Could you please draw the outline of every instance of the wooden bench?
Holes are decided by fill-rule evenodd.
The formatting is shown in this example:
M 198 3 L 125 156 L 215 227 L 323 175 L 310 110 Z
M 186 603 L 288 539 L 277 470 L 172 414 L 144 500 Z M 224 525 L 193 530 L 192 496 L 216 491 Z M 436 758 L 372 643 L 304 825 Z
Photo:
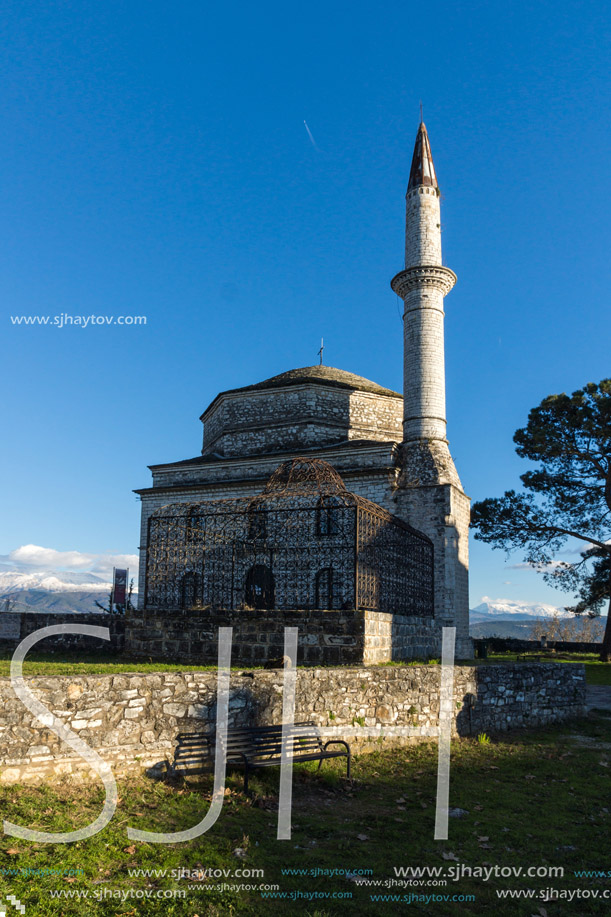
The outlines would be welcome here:
M 247 793 L 249 772 L 257 769 L 281 764 L 283 726 L 241 727 L 229 729 L 227 733 L 227 766 L 244 767 L 244 789 Z M 343 740 L 331 739 L 324 744 L 315 725 L 311 721 L 293 724 L 288 742 L 288 753 L 292 762 L 319 761 L 319 770 L 325 759 L 346 757 L 346 776 L 350 779 L 351 767 L 351 753 L 349 745 Z M 216 742 L 216 733 L 212 732 L 184 733 L 178 735 L 174 760 L 169 770 L 170 774 L 177 776 L 189 776 L 204 773 L 214 766 Z M 342 749 L 328 749 L 333 745 L 341 745 Z

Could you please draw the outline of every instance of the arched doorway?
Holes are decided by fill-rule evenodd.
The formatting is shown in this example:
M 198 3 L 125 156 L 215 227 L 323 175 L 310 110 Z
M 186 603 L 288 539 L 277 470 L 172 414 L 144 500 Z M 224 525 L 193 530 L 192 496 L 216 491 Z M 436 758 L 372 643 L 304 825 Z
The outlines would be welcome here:
M 270 609 L 275 607 L 275 589 L 274 578 L 270 568 L 263 564 L 255 564 L 249 570 L 246 577 L 245 588 L 245 598 L 246 604 L 257 609 Z

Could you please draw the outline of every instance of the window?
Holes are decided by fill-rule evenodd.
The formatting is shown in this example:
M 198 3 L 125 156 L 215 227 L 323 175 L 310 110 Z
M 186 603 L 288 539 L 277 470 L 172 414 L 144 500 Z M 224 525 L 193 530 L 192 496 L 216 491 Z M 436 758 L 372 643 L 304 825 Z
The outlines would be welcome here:
M 317 520 L 317 535 L 335 535 L 339 533 L 340 529 L 340 504 L 336 497 L 320 497 L 317 506 L 316 516 Z
M 316 604 L 316 608 L 321 609 L 338 609 L 342 608 L 341 582 L 339 577 L 330 565 L 329 567 L 322 568 L 317 572 L 315 582 Z
M 252 540 L 261 539 L 265 539 L 267 536 L 267 516 L 266 512 L 259 510 L 249 511 L 248 518 L 248 538 Z
M 191 511 L 187 518 L 185 537 L 185 541 L 187 545 L 201 543 L 203 543 L 204 529 L 205 522 L 203 517 L 199 516 L 196 512 Z
M 275 607 L 275 590 L 273 574 L 268 566 L 261 564 L 255 564 L 249 570 L 246 577 L 245 588 L 245 601 L 247 605 L 256 609 L 270 609 Z
M 201 605 L 201 578 L 197 573 L 189 571 L 183 575 L 181 585 L 181 602 L 182 608 L 186 609 L 199 606 Z

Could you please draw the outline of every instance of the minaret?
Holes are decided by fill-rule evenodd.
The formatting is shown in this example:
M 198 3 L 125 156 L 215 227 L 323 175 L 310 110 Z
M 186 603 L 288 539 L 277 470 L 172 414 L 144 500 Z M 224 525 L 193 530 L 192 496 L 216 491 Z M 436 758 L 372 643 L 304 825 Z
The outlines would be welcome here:
M 468 535 L 470 502 L 464 493 L 449 450 L 446 432 L 444 343 L 444 297 L 456 283 L 456 275 L 442 264 L 441 243 L 440 195 L 426 126 L 421 122 L 417 133 L 406 196 L 405 268 L 391 280 L 392 289 L 404 301 L 404 417 L 400 484 L 395 496 L 398 515 L 431 537 L 435 547 L 435 618 L 439 625 L 455 625 L 457 629 L 457 655 L 472 655 L 468 632 Z
M 393 290 L 404 300 L 404 443 L 433 440 L 446 441 L 444 344 L 444 320 L 443 299 L 456 283 L 456 274 L 442 265 L 439 191 L 426 126 L 421 122 L 417 135 L 412 161 L 406 199 L 405 269 L 395 276 L 391 283 Z

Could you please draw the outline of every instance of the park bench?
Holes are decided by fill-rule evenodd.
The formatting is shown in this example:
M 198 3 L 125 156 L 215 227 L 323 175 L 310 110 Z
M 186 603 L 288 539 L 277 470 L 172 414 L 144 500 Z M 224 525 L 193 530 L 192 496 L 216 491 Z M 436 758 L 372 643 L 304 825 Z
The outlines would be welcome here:
M 228 729 L 226 746 L 227 750 L 227 766 L 244 767 L 244 790 L 248 793 L 248 778 L 250 772 L 260 768 L 281 765 L 283 726 L 279 726 L 241 727 Z M 351 753 L 349 745 L 341 740 L 332 739 L 324 743 L 313 722 L 300 722 L 293 725 L 290 733 L 288 753 L 293 762 L 310 761 L 319 761 L 319 770 L 325 759 L 345 757 L 347 762 L 346 776 L 350 779 Z M 203 773 L 213 767 L 216 744 L 216 732 L 200 732 L 178 734 L 174 760 L 168 772 L 173 775 L 186 777 Z M 329 749 L 333 745 L 341 745 L 342 749 Z

